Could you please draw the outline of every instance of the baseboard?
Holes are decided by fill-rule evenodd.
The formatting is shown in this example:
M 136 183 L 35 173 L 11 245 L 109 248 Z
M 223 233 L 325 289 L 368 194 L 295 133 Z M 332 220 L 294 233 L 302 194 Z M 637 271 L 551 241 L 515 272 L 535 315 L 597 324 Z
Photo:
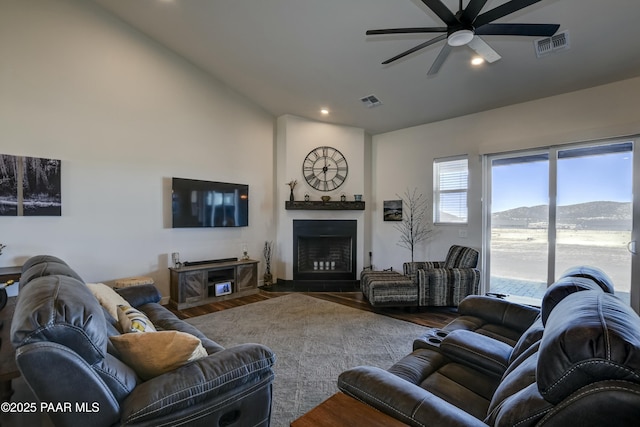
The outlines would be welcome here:
M 347 280 L 325 281 L 293 280 L 278 279 L 276 283 L 269 287 L 262 287 L 261 289 L 266 291 L 281 292 L 352 292 L 360 290 L 359 284 L 359 280 Z

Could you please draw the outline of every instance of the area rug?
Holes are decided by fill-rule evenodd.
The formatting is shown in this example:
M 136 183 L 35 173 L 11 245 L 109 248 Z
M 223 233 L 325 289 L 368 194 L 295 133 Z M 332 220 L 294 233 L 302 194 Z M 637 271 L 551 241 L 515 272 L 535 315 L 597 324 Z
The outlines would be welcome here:
M 386 369 L 410 352 L 413 340 L 425 332 L 428 328 L 382 315 L 355 309 L 301 294 L 290 294 L 275 298 L 189 319 L 188 322 L 200 329 L 207 336 L 226 347 L 249 342 L 261 343 L 269 347 L 276 353 L 277 359 L 274 369 L 276 376 L 273 386 L 272 426 L 284 427 L 337 392 L 337 377 L 345 370 L 358 365 L 369 365 Z

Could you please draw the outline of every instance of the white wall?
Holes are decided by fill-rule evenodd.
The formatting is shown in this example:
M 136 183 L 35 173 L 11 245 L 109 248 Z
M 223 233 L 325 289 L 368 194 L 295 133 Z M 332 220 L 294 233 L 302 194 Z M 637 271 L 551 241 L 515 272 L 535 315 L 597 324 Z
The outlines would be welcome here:
M 443 225 L 435 227 L 432 238 L 421 246 L 414 257 L 418 260 L 443 260 L 450 245 L 461 244 L 481 249 L 482 240 L 482 175 L 481 154 L 494 153 L 640 134 L 640 117 L 637 113 L 637 100 L 640 93 L 640 77 L 589 89 L 434 123 L 373 136 L 373 163 L 372 244 L 375 264 L 380 268 L 402 268 L 402 263 L 411 259 L 409 251 L 396 245 L 399 235 L 391 223 L 382 221 L 382 200 L 395 199 L 407 189 L 418 188 L 432 203 L 433 185 L 433 160 L 437 158 L 467 154 L 469 158 L 470 176 L 468 226 Z M 466 230 L 467 238 L 460 237 Z
M 357 264 L 357 273 L 363 268 L 365 245 L 365 234 L 369 228 L 364 211 L 349 210 L 345 211 L 293 210 L 284 210 L 285 201 L 289 199 L 290 187 L 285 184 L 296 179 L 298 183 L 294 190 L 295 200 L 303 200 L 305 192 L 309 194 L 311 200 L 320 200 L 321 196 L 328 195 L 334 200 L 339 200 L 342 193 L 352 202 L 354 194 L 362 194 L 366 205 L 370 206 L 367 197 L 365 179 L 369 166 L 365 166 L 367 139 L 363 129 L 312 121 L 291 115 L 278 117 L 277 124 L 277 147 L 276 198 L 278 223 L 277 228 L 276 265 L 278 279 L 293 280 L 293 219 L 354 219 L 358 221 Z M 322 192 L 315 190 L 307 184 L 302 173 L 303 160 L 311 150 L 320 146 L 330 146 L 336 148 L 346 157 L 349 168 L 346 180 L 337 190 L 330 192 Z
M 0 259 L 0 266 L 19 265 L 33 254 L 51 254 L 63 258 L 87 281 L 106 281 L 133 275 L 152 275 L 164 295 L 168 295 L 168 266 L 171 251 L 180 251 L 183 261 L 240 256 L 242 242 L 248 242 L 249 255 L 260 260 L 264 241 L 275 238 L 273 196 L 275 118 L 181 58 L 142 35 L 93 4 L 82 0 L 1 0 L 0 5 L 0 153 L 60 159 L 62 163 L 62 217 L 0 217 L 0 242 L 8 245 Z M 172 176 L 250 184 L 250 227 L 231 229 L 170 229 L 170 180 Z

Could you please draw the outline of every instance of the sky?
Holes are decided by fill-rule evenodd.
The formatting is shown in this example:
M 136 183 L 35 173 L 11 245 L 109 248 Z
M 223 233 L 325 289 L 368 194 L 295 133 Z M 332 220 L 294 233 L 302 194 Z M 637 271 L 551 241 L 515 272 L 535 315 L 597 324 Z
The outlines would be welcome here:
M 627 152 L 569 158 L 558 160 L 558 205 L 563 206 L 594 201 L 605 201 L 628 202 L 632 201 L 632 152 Z M 503 166 L 493 166 L 492 171 L 492 212 L 499 212 L 518 207 L 548 204 L 549 168 L 548 162 L 535 162 L 514 164 Z

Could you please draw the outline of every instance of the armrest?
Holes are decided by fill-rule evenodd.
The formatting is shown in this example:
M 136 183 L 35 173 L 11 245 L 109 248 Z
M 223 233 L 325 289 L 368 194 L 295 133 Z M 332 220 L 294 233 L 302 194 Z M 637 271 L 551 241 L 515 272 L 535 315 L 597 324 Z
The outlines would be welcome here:
M 484 371 L 494 375 L 502 376 L 508 366 L 509 359 L 512 352 L 513 348 L 507 344 L 489 337 L 474 332 L 462 330 L 456 330 L 449 333 L 442 341 L 440 345 L 440 350 L 442 354 L 458 362 Z
M 152 284 L 148 284 L 144 285 L 137 285 L 124 288 L 116 289 L 116 292 L 131 304 L 131 306 L 135 308 L 148 303 L 156 303 L 161 300 L 161 296 L 157 288 Z
M 432 269 L 437 268 L 443 268 L 445 261 L 428 261 L 426 262 L 407 262 L 403 263 L 403 271 L 405 275 L 412 276 L 416 274 L 418 270 Z
M 344 372 L 338 377 L 338 388 L 347 394 L 409 425 L 418 426 L 430 425 L 447 427 L 452 426 L 466 427 L 471 426 L 487 426 L 481 421 L 462 410 L 416 385 L 410 383 L 380 368 L 364 366 L 360 366 Z
M 275 362 L 275 354 L 267 347 L 257 344 L 243 344 L 219 352 L 185 365 L 179 368 L 138 385 L 122 404 L 121 423 L 126 425 L 146 422 L 175 414 L 185 419 L 191 413 L 195 414 L 206 408 L 214 408 L 226 400 L 242 397 L 250 390 L 265 387 L 272 382 L 274 375 L 271 368 Z
M 485 320 L 489 323 L 499 324 L 523 332 L 528 329 L 535 320 L 540 312 L 538 308 L 527 306 L 506 301 L 498 298 L 483 296 L 472 295 L 465 298 L 458 306 L 458 313 L 461 315 L 466 315 L 478 317 Z

